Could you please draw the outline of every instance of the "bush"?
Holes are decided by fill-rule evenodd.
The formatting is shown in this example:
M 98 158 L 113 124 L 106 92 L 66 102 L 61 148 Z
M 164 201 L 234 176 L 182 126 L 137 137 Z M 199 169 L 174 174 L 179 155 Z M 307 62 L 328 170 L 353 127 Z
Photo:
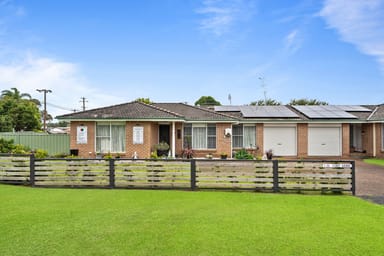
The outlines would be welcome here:
M 44 158 L 48 157 L 48 152 L 45 150 L 41 149 L 37 149 L 35 152 L 35 157 L 38 158 Z
M 7 140 L 3 138 L 0 138 L 0 153 L 11 153 L 14 148 L 14 143 L 13 145 L 14 141 L 11 139 L 12 140 Z
M 15 144 L 11 152 L 15 154 L 27 154 L 31 152 L 29 151 L 31 151 L 29 147 L 19 144 Z
M 251 160 L 253 159 L 253 155 L 249 153 L 244 149 L 241 149 L 241 150 L 235 153 L 235 159 L 240 159 L 238 160 L 243 159 Z

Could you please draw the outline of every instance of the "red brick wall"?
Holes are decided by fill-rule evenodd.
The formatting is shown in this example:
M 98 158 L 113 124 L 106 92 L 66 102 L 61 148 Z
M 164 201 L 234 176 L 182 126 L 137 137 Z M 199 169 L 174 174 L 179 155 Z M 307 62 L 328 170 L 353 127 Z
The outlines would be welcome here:
M 342 157 L 346 158 L 350 156 L 350 124 L 347 123 L 343 123 L 342 126 Z
M 257 124 L 256 125 L 256 144 L 258 147 L 259 148 L 256 153 L 258 154 L 256 155 L 262 157 L 264 153 L 264 124 L 260 123 L 259 123 Z
M 90 157 L 93 158 L 96 156 L 95 151 L 95 122 L 93 121 L 84 121 L 80 122 L 74 121 L 75 122 L 71 122 L 70 137 L 70 148 L 73 149 L 78 149 L 79 151 L 79 156 L 82 157 L 86 158 Z M 87 128 L 87 144 L 77 144 L 77 127 L 79 126 L 86 126 Z
M 219 157 L 221 153 L 223 153 L 227 154 L 228 157 L 231 157 L 232 153 L 232 145 L 231 147 L 232 141 L 232 136 L 230 136 L 226 137 L 224 133 L 225 133 L 225 129 L 230 128 L 230 130 L 232 126 L 231 124 L 223 123 L 218 123 L 216 126 L 216 152 L 214 153 L 216 157 Z
M 308 156 L 308 124 L 306 123 L 304 124 L 300 123 L 298 124 L 297 125 L 297 154 L 299 158 L 309 157 Z

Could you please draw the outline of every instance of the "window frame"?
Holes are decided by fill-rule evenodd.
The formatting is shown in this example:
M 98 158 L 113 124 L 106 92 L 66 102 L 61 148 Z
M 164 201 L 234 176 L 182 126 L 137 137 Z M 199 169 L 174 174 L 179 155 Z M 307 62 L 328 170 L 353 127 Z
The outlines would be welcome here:
M 108 153 L 125 153 L 126 151 L 126 123 L 122 122 L 96 122 L 95 129 L 95 152 L 99 154 Z M 116 150 L 118 151 L 114 151 L 113 145 L 114 147 L 113 138 L 118 135 L 113 135 L 112 130 L 113 130 L 113 126 L 120 126 L 123 132 L 124 130 L 122 146 L 123 147 L 122 151 Z M 98 140 L 99 138 L 108 139 L 109 141 L 108 149 L 106 150 L 102 149 L 100 145 L 100 151 L 98 148 Z M 98 126 L 107 126 L 109 127 L 108 131 L 108 135 L 104 135 L 98 136 Z
M 257 132 L 256 125 L 254 124 L 240 124 L 238 125 L 233 125 L 232 128 L 232 144 L 233 148 L 238 149 L 244 148 L 245 149 L 253 149 L 257 148 Z M 250 128 L 248 127 L 252 127 L 254 132 L 254 144 L 251 143 L 250 145 L 246 146 L 245 147 L 245 142 L 246 128 Z M 238 138 L 239 140 L 241 137 L 241 146 L 235 145 L 234 140 L 234 138 Z M 235 134 L 235 129 L 241 127 L 241 131 L 239 134 Z
M 217 127 L 216 123 L 185 123 L 183 127 L 183 148 L 187 148 L 188 146 L 192 149 L 197 150 L 213 150 L 217 148 Z M 197 148 L 194 142 L 194 136 L 197 136 L 197 129 L 202 129 L 200 128 L 204 128 L 204 141 L 203 143 L 205 147 L 201 147 Z

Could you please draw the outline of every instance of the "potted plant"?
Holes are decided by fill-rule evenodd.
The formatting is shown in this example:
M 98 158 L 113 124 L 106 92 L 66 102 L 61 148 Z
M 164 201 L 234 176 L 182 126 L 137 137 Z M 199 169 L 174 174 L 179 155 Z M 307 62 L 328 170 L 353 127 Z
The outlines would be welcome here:
M 182 157 L 185 158 L 189 159 L 193 158 L 193 154 L 194 154 L 193 150 L 189 147 L 185 148 L 184 148 L 182 152 Z
M 227 159 L 227 155 L 228 157 L 227 153 L 222 152 L 220 155 L 220 158 L 223 159 Z
M 266 156 L 268 160 L 271 160 L 273 156 L 273 154 L 272 149 L 268 149 L 270 150 L 266 151 Z
M 169 147 L 170 148 L 169 144 L 164 141 L 161 142 L 155 145 L 156 153 L 157 151 L 157 156 L 161 157 L 162 156 L 167 156 L 169 151 Z

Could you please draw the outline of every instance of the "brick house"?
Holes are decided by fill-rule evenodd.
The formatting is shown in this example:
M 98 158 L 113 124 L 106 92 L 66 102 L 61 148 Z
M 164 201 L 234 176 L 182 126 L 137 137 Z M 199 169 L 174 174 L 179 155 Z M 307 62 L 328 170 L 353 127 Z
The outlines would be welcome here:
M 231 157 L 233 151 L 244 148 L 258 156 L 262 156 L 266 150 L 271 149 L 275 156 L 280 156 L 286 158 L 349 158 L 355 156 L 371 156 L 384 157 L 383 134 L 384 106 L 333 105 L 321 106 L 218 106 L 208 109 L 180 103 L 160 103 L 146 104 L 138 101 L 59 116 L 58 119 L 71 122 L 71 148 L 78 150 L 80 157 L 95 157 L 100 154 L 110 153 L 128 157 L 149 158 L 155 144 L 164 141 L 170 145 L 170 156 L 179 157 L 184 148 L 191 147 L 194 151 L 196 157 L 203 157 L 210 153 L 216 158 L 223 152 Z

